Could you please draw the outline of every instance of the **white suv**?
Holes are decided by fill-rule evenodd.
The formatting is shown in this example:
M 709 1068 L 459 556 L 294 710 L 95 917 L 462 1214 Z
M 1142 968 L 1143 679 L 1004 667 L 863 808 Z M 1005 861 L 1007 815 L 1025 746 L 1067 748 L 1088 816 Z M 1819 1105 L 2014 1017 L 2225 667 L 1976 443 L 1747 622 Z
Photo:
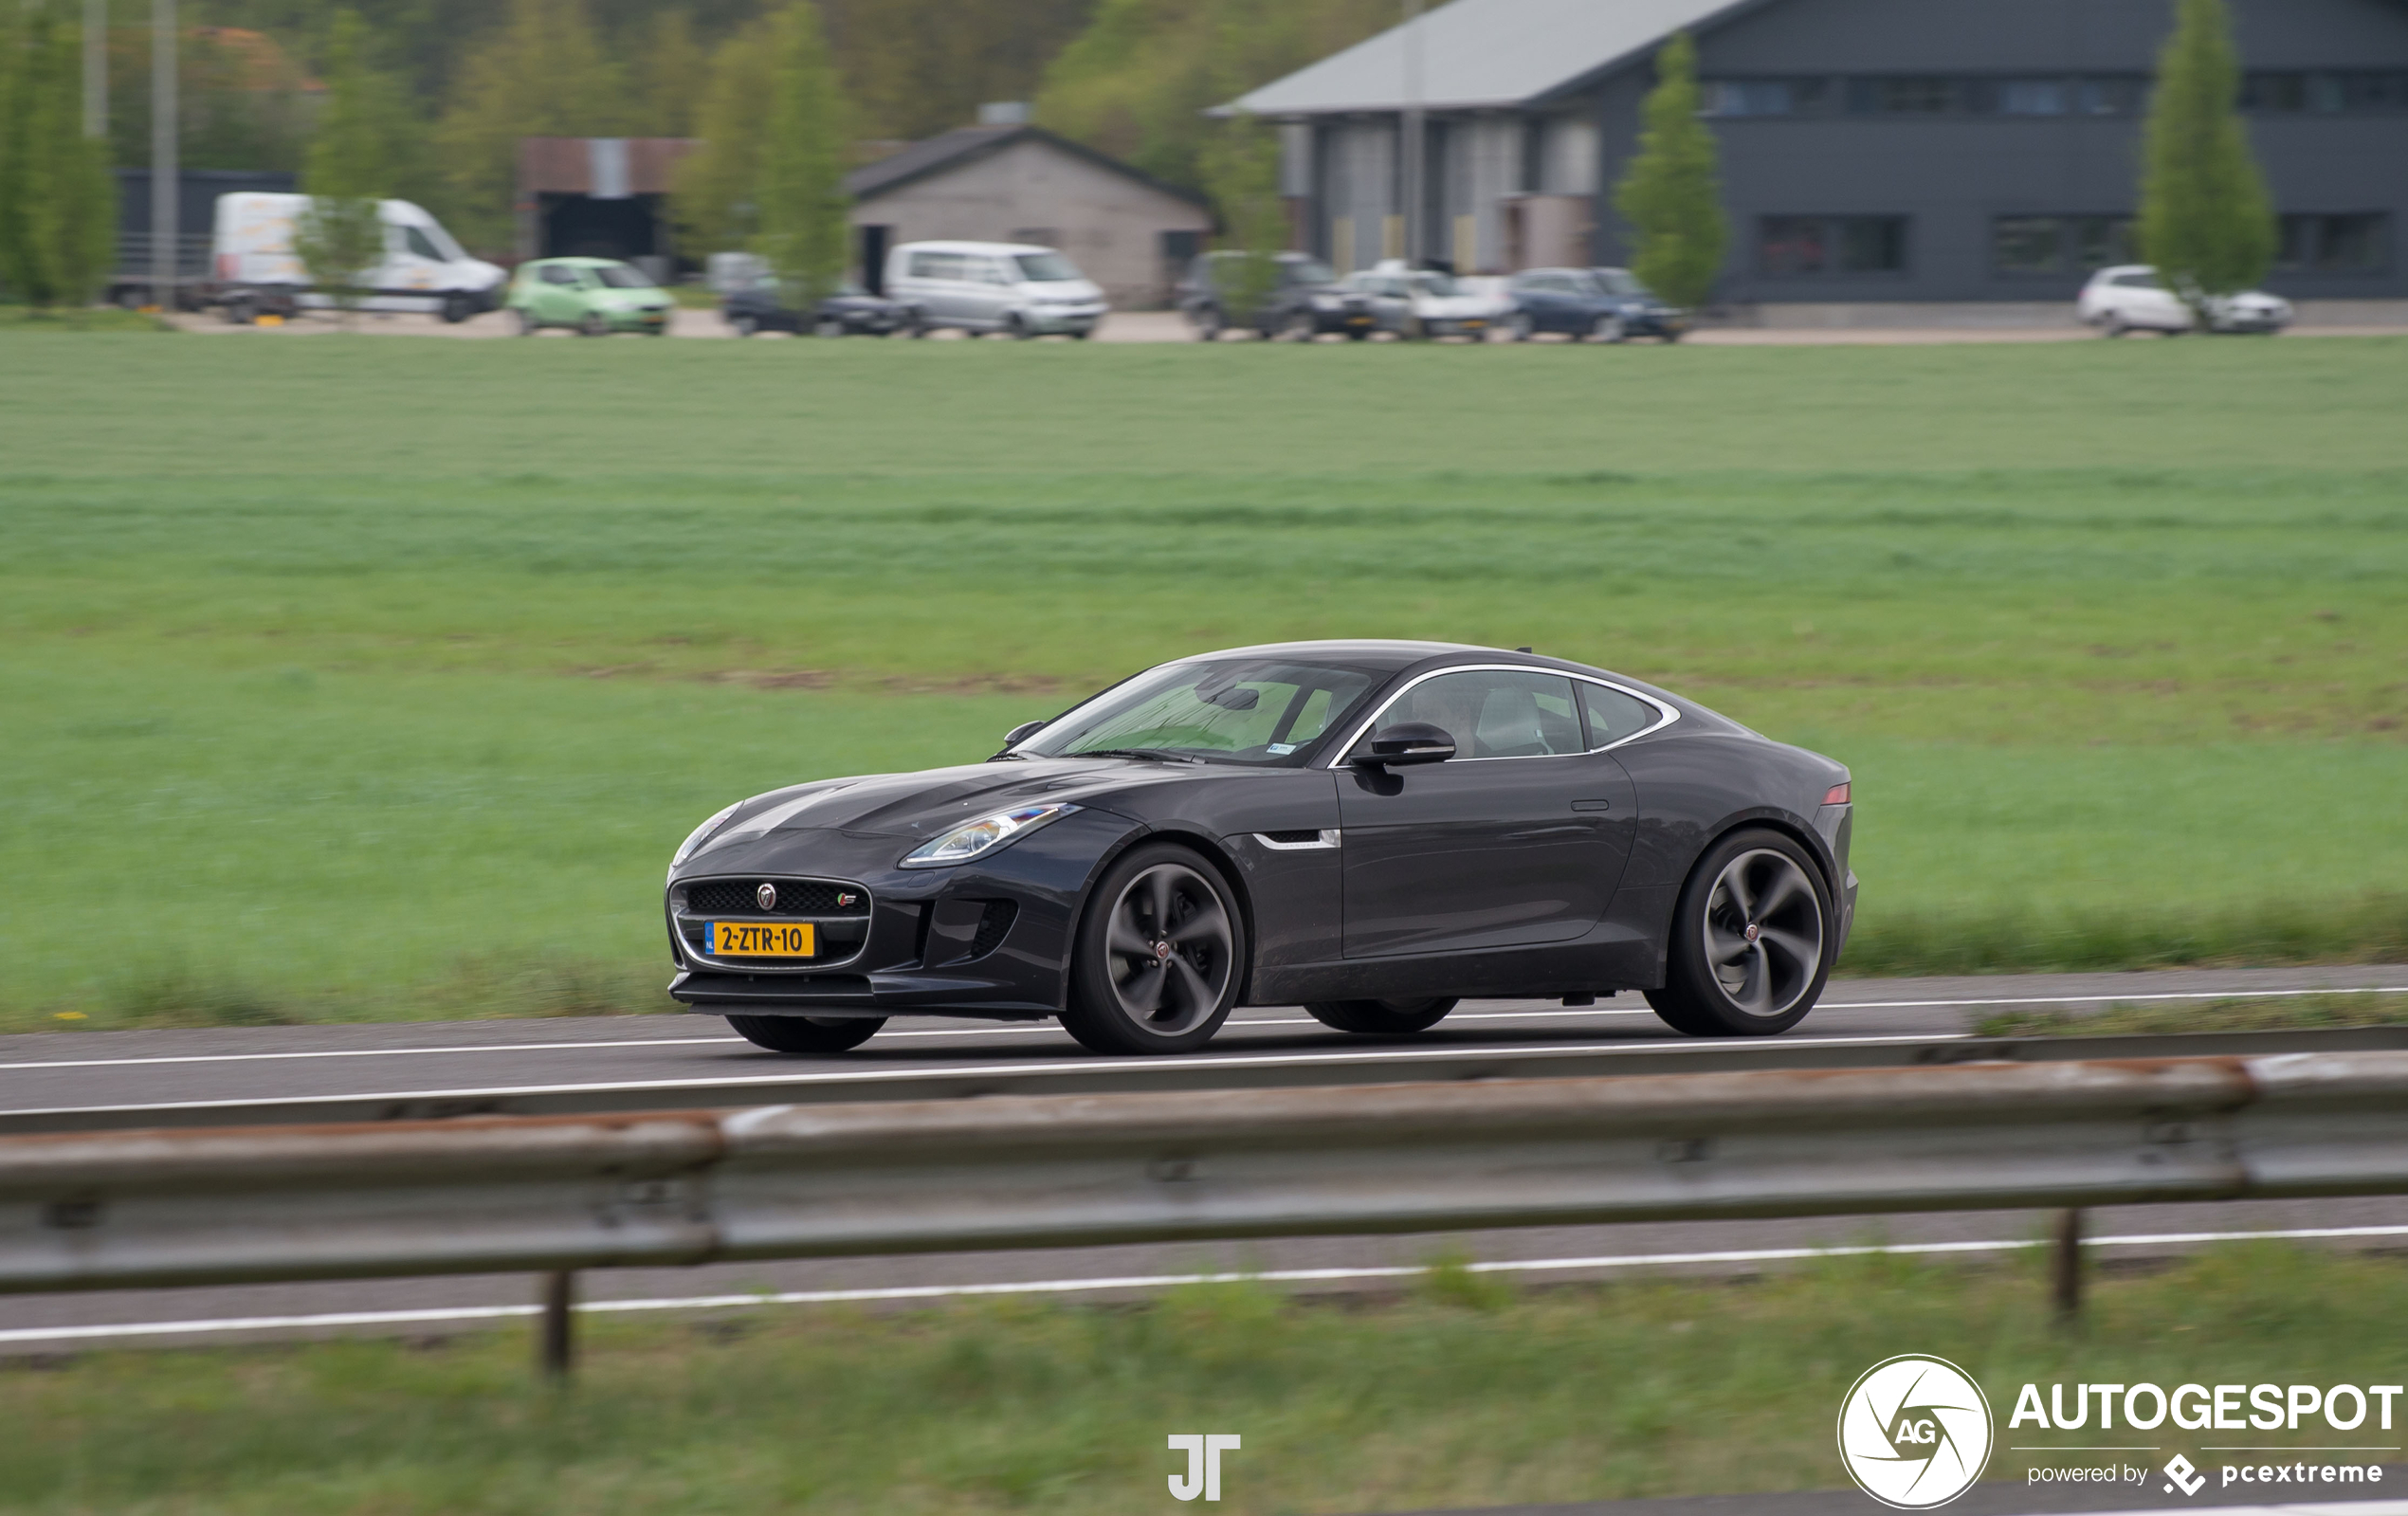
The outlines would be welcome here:
M 2176 336 L 2195 329 L 2193 309 L 2163 283 L 2150 265 L 2115 265 L 2094 272 L 2077 299 L 2078 319 L 2114 338 L 2135 330 L 2151 330 Z M 2291 305 L 2282 298 L 2256 290 L 2229 296 L 2212 297 L 2205 302 L 2210 331 L 2232 333 L 2274 333 L 2289 325 L 2294 317 Z
M 1085 339 L 1109 309 L 1101 291 L 1061 251 L 1034 245 L 932 241 L 898 245 L 887 256 L 885 297 L 915 311 L 911 336 L 922 336 L 928 330 L 951 326 L 973 333 L 998 332 L 1023 339 L 1055 332 Z

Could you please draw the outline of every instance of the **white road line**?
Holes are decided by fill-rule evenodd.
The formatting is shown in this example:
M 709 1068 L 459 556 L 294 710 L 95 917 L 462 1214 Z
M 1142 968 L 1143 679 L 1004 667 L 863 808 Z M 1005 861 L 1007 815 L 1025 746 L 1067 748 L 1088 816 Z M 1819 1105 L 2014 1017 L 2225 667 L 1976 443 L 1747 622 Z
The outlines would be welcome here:
M 394 1056 L 438 1055 L 694 1046 L 742 1048 L 749 1045 L 738 1037 L 694 1037 L 600 1041 L 313 1050 L 0 1063 L 0 1071 L 101 1067 L 120 1067 Z M 2142 1002 L 2279 997 L 2316 995 L 2408 994 L 2408 986 L 2364 986 L 2332 988 L 2211 991 L 2172 993 L 1878 1001 L 1823 1000 L 1820 1010 L 1940 1009 L 1991 1006 Z M 1652 1009 L 1606 1007 L 1500 1012 L 1461 1012 L 1449 1016 L 1449 1022 L 1654 1015 Z M 1040 1022 L 1004 1027 L 892 1031 L 878 1033 L 881 1042 L 908 1037 L 962 1037 L 1041 1034 L 1064 1035 L 1057 1027 Z M 1312 1017 L 1232 1019 L 1231 1029 L 1320 1025 Z
M 921 1300 L 1020 1294 L 1056 1294 L 1243 1282 L 1303 1283 L 1406 1278 L 1427 1273 L 1426 1266 L 1359 1266 L 1247 1271 L 1114 1276 L 1018 1282 L 767 1292 L 584 1302 L 574 1307 L 581 1313 L 610 1314 L 667 1310 Z M 538 1313 L 533 1305 L 498 1305 L 0 1329 L 0 1343 L 354 1325 L 392 1325 L 520 1318 Z M 1919 1255 L 2024 1251 L 2052 1245 L 2036 1238 L 1906 1244 L 1764 1249 L 1475 1262 L 1467 1270 L 1477 1273 L 1522 1273 L 1693 1264 L 1779 1262 L 1865 1255 Z M 2130 1234 L 2084 1238 L 2084 1247 L 2197 1245 L 2215 1242 L 2383 1237 L 2408 1234 L 2408 1225 L 2264 1231 Z

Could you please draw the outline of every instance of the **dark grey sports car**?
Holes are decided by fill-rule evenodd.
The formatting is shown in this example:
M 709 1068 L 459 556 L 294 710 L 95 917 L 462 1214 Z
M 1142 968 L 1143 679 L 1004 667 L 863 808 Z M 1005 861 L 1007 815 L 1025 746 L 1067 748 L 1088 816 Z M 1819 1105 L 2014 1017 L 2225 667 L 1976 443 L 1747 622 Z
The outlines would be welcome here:
M 1635 988 L 1674 1029 L 1696 1035 L 1770 1035 L 1797 1024 L 1815 1004 L 1852 922 L 1850 774 L 1836 761 L 1765 739 L 1691 702 L 1635 681 L 1553 658 L 1447 644 L 1364 641 L 1273 645 L 1212 653 L 1147 669 L 1052 719 L 1017 727 L 987 762 L 919 773 L 824 780 L 780 789 L 731 806 L 695 830 L 672 859 L 665 900 L 678 999 L 778 1051 L 829 1052 L 857 1047 L 896 1013 L 1060 1021 L 1090 1050 L 1165 1054 L 1202 1047 L 1238 1004 L 1300 1004 L 1347 1032 L 1403 1035 L 1432 1028 L 1465 995 L 1587 997 Z

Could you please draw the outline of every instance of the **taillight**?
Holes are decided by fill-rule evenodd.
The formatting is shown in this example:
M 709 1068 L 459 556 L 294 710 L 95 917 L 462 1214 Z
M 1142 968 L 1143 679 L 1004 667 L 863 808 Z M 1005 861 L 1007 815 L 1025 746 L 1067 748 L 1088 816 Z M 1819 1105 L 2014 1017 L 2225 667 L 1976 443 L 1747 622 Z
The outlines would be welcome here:
M 1826 792 L 1821 803 L 1825 805 L 1842 805 L 1851 803 L 1851 783 L 1843 782 L 1833 786 Z

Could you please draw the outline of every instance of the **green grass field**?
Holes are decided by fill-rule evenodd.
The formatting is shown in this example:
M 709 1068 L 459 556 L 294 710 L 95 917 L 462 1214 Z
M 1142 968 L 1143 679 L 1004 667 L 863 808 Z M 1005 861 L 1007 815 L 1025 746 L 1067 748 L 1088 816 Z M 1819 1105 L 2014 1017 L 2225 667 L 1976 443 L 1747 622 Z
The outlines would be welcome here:
M 1987 1479 L 2022 1486 L 2027 1464 L 2080 1465 L 2144 1454 L 2022 1453 L 2012 1444 L 2069 1445 L 2099 1435 L 2007 1428 L 2021 1384 L 2395 1383 L 2408 1278 L 2396 1259 L 2344 1258 L 2257 1243 L 2092 1282 L 2079 1324 L 2053 1322 L 2036 1251 L 1989 1269 L 1878 1256 L 1830 1259 L 1750 1285 L 1654 1280 L 1517 1293 L 1503 1276 L 1439 1268 L 1406 1300 L 1301 1305 L 1255 1285 L 1189 1288 L 1144 1306 L 1097 1308 L 1020 1301 L 884 1316 L 775 1306 L 686 1324 L 587 1317 L 585 1361 L 567 1394 L 536 1384 L 523 1328 L 419 1345 L 384 1342 L 174 1353 L 120 1353 L 0 1368 L 0 1509 L 134 1516 L 547 1516 L 734 1513 L 1104 1516 L 1168 1507 L 1171 1432 L 1234 1432 L 1243 1447 L 1224 1459 L 1220 1510 L 1261 1516 L 1846 1488 L 1832 1432 L 1846 1390 L 1867 1367 L 1901 1351 L 1945 1356 L 1984 1386 L 1998 1432 Z M 2234 1455 L 2200 1451 L 2220 1436 L 2166 1425 L 2149 1463 L 2184 1452 L 2211 1471 Z M 2332 1441 L 2312 1417 L 2297 1433 L 2251 1434 L 2286 1447 Z M 2306 1455 L 2312 1461 L 2397 1462 L 2380 1453 Z
M 1850 972 L 2408 956 L 2408 341 L 2381 339 L 1825 349 L 1098 347 L 1048 344 L 492 342 L 71 334 L 15 327 L 0 339 L 0 1028 L 666 1009 L 656 889 L 675 840 L 726 799 L 799 778 L 983 758 L 1002 729 L 1159 657 L 1285 636 L 1400 635 L 1536 647 L 1663 683 L 1853 767 L 1864 902 Z

